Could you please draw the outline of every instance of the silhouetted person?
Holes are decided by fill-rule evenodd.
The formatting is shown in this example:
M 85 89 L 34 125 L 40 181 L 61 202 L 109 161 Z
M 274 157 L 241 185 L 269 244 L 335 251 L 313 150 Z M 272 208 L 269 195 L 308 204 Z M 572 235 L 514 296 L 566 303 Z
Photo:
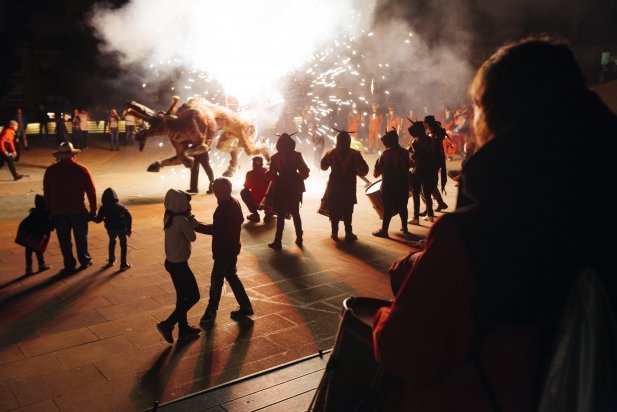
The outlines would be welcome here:
M 349 133 L 342 131 L 336 136 L 336 147 L 328 151 L 321 161 L 321 170 L 331 169 L 327 187 L 328 208 L 331 225 L 331 236 L 332 240 L 338 240 L 339 221 L 342 220 L 345 225 L 345 241 L 355 241 L 358 237 L 353 233 L 352 220 L 354 206 L 357 202 L 356 191 L 356 176 L 366 176 L 369 170 L 368 165 L 359 151 L 350 148 L 351 138 Z
M 377 160 L 374 169 L 374 178 L 382 176 L 381 190 L 384 210 L 382 224 L 382 228 L 372 233 L 376 237 L 388 237 L 388 231 L 390 222 L 393 216 L 398 212 L 401 219 L 401 231 L 408 234 L 407 223 L 407 217 L 408 215 L 407 206 L 409 195 L 409 181 L 410 157 L 408 151 L 399 146 L 398 139 L 398 135 L 395 131 L 390 131 L 380 138 L 386 149 Z
M 403 387 L 388 410 L 481 411 L 536 411 L 567 297 L 584 272 L 597 273 L 615 309 L 617 303 L 616 282 L 617 216 L 614 203 L 613 161 L 617 140 L 605 138 L 616 134 L 617 118 L 595 94 L 586 88 L 581 71 L 569 46 L 548 38 L 531 38 L 501 47 L 478 69 L 470 89 L 475 114 L 474 125 L 479 150 L 467 161 L 463 171 L 464 194 L 469 200 L 468 205 L 440 218 L 430 230 L 425 249 L 410 270 L 391 307 L 380 310 L 374 320 L 375 354 L 386 370 L 401 378 Z M 594 403 L 582 410 L 604 411 L 617 410 L 615 387 L 602 387 L 587 381 Z M 590 359 L 579 359 L 585 367 L 567 373 L 578 374 L 603 365 Z M 614 373 L 616 359 L 596 359 Z M 603 295 L 595 288 L 596 295 L 584 303 L 592 306 Z M 609 336 L 597 336 L 586 343 L 595 348 L 594 343 Z M 578 328 L 594 327 L 585 321 Z
M 282 249 L 282 238 L 286 215 L 290 214 L 293 220 L 296 236 L 296 243 L 299 247 L 303 247 L 303 234 L 302 223 L 299 211 L 299 206 L 302 201 L 302 197 L 305 190 L 304 180 L 308 177 L 310 170 L 306 164 L 300 152 L 295 151 L 295 142 L 288 133 L 283 133 L 279 138 L 276 145 L 277 151 L 271 158 L 269 173 L 271 180 L 275 183 L 274 208 L 274 212 L 277 216 L 277 223 L 274 241 L 267 246 L 277 251 Z

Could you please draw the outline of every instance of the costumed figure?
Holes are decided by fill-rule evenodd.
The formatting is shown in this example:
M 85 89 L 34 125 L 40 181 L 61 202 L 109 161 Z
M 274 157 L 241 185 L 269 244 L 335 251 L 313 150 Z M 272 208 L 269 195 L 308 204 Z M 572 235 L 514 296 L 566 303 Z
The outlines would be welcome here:
M 332 232 L 331 237 L 335 242 L 338 238 L 339 221 L 343 220 L 345 228 L 345 241 L 356 241 L 357 237 L 352 230 L 352 217 L 354 206 L 357 202 L 356 191 L 356 176 L 367 176 L 369 169 L 368 165 L 362 156 L 360 152 L 350 147 L 351 139 L 349 132 L 339 131 L 336 140 L 336 147 L 328 151 L 322 159 L 320 165 L 322 170 L 331 169 L 326 191 L 327 201 Z
M 381 139 L 386 148 L 377 160 L 374 169 L 374 178 L 382 176 L 382 182 L 381 189 L 383 200 L 383 206 L 384 210 L 383 215 L 382 228 L 372 233 L 374 236 L 387 238 L 389 225 L 391 219 L 396 213 L 400 214 L 402 227 L 401 231 L 406 234 L 408 233 L 407 224 L 407 205 L 409 194 L 409 181 L 410 157 L 408 151 L 399 146 L 398 139 L 398 134 L 393 130 L 386 133 Z
M 129 103 L 128 107 L 133 114 L 149 123 L 151 126 L 138 132 L 136 138 L 139 142 L 141 151 L 148 137 L 163 135 L 168 136 L 176 151 L 176 156 L 154 163 L 147 169 L 155 173 L 163 166 L 182 164 L 191 169 L 195 161 L 192 156 L 208 152 L 217 131 L 222 130 L 217 142 L 216 148 L 221 151 L 229 152 L 231 157 L 229 167 L 222 175 L 227 176 L 233 176 L 238 167 L 238 151 L 241 147 L 249 155 L 260 154 L 269 161 L 268 149 L 264 147 L 255 147 L 250 139 L 255 133 L 254 124 L 242 119 L 227 108 L 198 99 L 192 99 L 175 111 L 179 98 L 174 96 L 171 107 L 165 112 L 156 112 L 143 105 L 133 101 Z
M 302 224 L 299 212 L 299 208 L 305 189 L 304 180 L 308 178 L 310 170 L 304 160 L 301 153 L 295 150 L 296 141 L 291 138 L 292 134 L 282 133 L 279 138 L 276 145 L 277 153 L 272 156 L 269 172 L 270 178 L 274 187 L 274 212 L 277 216 L 277 223 L 274 241 L 267 246 L 277 251 L 282 249 L 282 238 L 285 220 L 288 213 L 292 217 L 296 234 L 296 243 L 299 247 L 303 247 L 303 235 Z

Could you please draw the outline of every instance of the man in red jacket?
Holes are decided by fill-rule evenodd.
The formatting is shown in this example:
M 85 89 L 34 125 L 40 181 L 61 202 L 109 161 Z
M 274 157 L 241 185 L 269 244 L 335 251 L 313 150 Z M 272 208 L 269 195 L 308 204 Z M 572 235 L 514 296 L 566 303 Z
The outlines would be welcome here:
M 74 156 L 81 151 L 73 148 L 71 142 L 64 142 L 60 144 L 59 150 L 53 153 L 58 161 L 47 168 L 43 179 L 44 194 L 56 231 L 64 259 L 64 274 L 76 273 L 76 260 L 72 253 L 71 230 L 75 240 L 77 255 L 80 265 L 77 270 L 82 270 L 92 265 L 87 243 L 88 225 L 89 218 L 95 215 L 97 209 L 96 192 L 94 184 L 88 169 L 83 165 L 75 161 Z M 88 197 L 89 209 L 85 207 L 84 194 Z

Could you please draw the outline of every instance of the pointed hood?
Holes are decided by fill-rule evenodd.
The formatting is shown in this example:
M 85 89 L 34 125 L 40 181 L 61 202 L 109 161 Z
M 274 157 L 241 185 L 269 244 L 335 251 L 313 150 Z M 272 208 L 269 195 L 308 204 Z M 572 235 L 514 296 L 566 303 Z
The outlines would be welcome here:
M 345 131 L 341 131 L 337 134 L 336 139 L 336 148 L 345 149 L 349 148 L 351 144 L 351 137 L 349 133 Z
M 296 142 L 292 139 L 290 135 L 286 133 L 283 133 L 279 138 L 276 144 L 276 147 L 277 151 L 282 152 L 290 152 L 295 150 Z
M 386 148 L 390 148 L 394 147 L 398 145 L 398 134 L 393 130 L 388 132 L 383 136 L 382 135 L 381 140 Z

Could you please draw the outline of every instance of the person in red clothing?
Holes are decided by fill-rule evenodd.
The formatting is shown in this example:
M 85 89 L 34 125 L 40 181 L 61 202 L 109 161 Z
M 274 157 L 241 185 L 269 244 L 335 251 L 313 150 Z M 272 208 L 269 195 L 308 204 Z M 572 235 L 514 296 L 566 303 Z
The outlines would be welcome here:
M 266 193 L 270 181 L 266 171 L 268 170 L 263 167 L 263 158 L 260 156 L 256 156 L 252 158 L 252 170 L 247 172 L 246 174 L 244 186 L 240 193 L 241 198 L 251 213 L 250 215 L 246 217 L 249 222 L 260 222 L 260 216 L 258 212 L 259 207 Z M 273 214 L 269 211 L 265 210 L 264 223 L 269 223 L 273 218 Z
M 72 251 L 71 231 L 75 240 L 77 256 L 80 266 L 77 270 L 82 270 L 92 265 L 91 257 L 88 251 L 88 244 L 87 240 L 89 219 L 96 215 L 97 208 L 96 191 L 93 181 L 88 169 L 83 165 L 75 161 L 74 156 L 81 151 L 73 148 L 71 142 L 64 142 L 59 145 L 59 150 L 53 153 L 58 161 L 46 169 L 43 180 L 44 194 L 57 235 L 64 261 L 63 273 L 70 274 L 76 271 L 76 261 Z M 89 208 L 85 207 L 84 195 L 88 198 Z
M 2 157 L 2 161 L 7 164 L 12 175 L 15 180 L 20 180 L 23 176 L 16 171 L 14 164 L 14 160 L 17 154 L 16 148 L 14 142 L 14 136 L 16 131 L 18 127 L 18 122 L 11 120 L 8 126 L 3 129 L 0 138 L 0 150 Z
M 373 320 L 374 355 L 379 363 L 402 381 L 402 390 L 391 400 L 398 405 L 387 410 L 422 411 L 537 411 L 567 298 L 580 274 L 590 270 L 599 276 L 614 311 L 617 304 L 617 262 L 614 258 L 617 217 L 614 208 L 614 192 L 605 188 L 613 186 L 612 157 L 617 145 L 616 139 L 605 139 L 617 130 L 617 117 L 586 84 L 572 50 L 564 43 L 544 36 L 504 45 L 480 66 L 469 91 L 474 105 L 474 136 L 479 148 L 463 167 L 457 211 L 439 217 L 430 231 L 423 251 L 410 267 L 391 307 L 380 309 Z M 583 410 L 617 410 L 617 397 L 614 388 L 585 383 L 594 398 L 594 406 Z M 573 216 L 585 216 L 585 224 L 568 225 Z M 590 359 L 580 359 L 588 370 L 598 366 Z M 560 208 L 538 207 L 539 200 Z M 609 339 L 605 336 L 595 336 L 589 341 Z M 520 147 L 534 147 L 521 155 Z M 605 293 L 593 293 L 594 301 Z M 580 328 L 589 328 L 589 323 L 581 322 Z M 594 199 L 585 203 L 579 199 Z

